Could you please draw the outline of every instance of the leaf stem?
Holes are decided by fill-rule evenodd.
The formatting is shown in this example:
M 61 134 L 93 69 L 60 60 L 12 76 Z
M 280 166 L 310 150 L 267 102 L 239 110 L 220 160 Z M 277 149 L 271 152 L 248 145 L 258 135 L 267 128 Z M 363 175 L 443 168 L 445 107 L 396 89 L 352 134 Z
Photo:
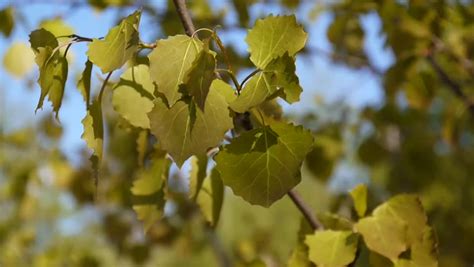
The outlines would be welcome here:
M 105 90 L 105 88 L 113 72 L 114 71 L 112 71 L 108 73 L 101 87 L 98 98 L 99 103 L 102 103 L 103 94 Z
M 244 79 L 239 86 L 241 88 L 243 88 L 243 85 L 252 77 L 261 71 L 260 69 L 257 69 L 252 72 L 246 77 Z
M 287 194 L 300 211 L 303 215 L 312 228 L 313 230 L 322 229 L 324 228 L 322 224 L 318 221 L 311 211 L 311 210 L 302 199 L 296 191 L 292 190 L 290 190 Z
M 140 42 L 138 45 L 138 49 L 153 49 L 157 47 L 157 44 L 155 43 L 144 43 Z
M 232 71 L 228 69 L 216 69 L 216 72 L 223 72 L 227 73 L 233 82 L 236 87 L 237 93 L 237 94 L 241 94 L 240 93 L 241 88 L 237 79 Z

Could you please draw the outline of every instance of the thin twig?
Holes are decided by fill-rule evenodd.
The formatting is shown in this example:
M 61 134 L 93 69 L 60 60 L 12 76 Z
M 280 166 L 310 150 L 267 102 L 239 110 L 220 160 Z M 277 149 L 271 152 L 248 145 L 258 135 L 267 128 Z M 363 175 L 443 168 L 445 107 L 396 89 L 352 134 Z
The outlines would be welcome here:
M 195 28 L 191 18 L 190 14 L 187 9 L 186 5 L 185 0 L 173 0 L 176 10 L 182 23 L 186 33 L 188 36 L 192 36 L 195 31 Z
M 239 86 L 240 86 L 241 89 L 245 83 L 252 77 L 261 71 L 260 69 L 257 69 L 252 72 L 246 77 L 245 77 Z
M 99 103 L 103 102 L 102 101 L 103 94 L 105 90 L 105 88 L 113 72 L 112 70 L 111 72 L 109 72 L 104 81 L 101 87 L 98 98 Z
M 450 90 L 453 94 L 463 102 L 473 117 L 474 117 L 474 103 L 462 90 L 462 86 L 458 83 L 449 77 L 449 76 L 438 63 L 431 54 L 426 57 L 428 61 L 431 65 L 441 80 Z
M 292 190 L 290 190 L 287 194 L 298 208 L 301 212 L 312 228 L 313 230 L 317 230 L 317 229 L 321 230 L 324 228 L 322 224 L 318 221 L 311 211 L 311 210 L 302 199 L 296 191 Z
M 223 72 L 227 73 L 233 82 L 236 87 L 237 94 L 241 94 L 240 93 L 241 88 L 239 83 L 237 79 L 232 71 L 228 69 L 216 69 L 216 72 Z

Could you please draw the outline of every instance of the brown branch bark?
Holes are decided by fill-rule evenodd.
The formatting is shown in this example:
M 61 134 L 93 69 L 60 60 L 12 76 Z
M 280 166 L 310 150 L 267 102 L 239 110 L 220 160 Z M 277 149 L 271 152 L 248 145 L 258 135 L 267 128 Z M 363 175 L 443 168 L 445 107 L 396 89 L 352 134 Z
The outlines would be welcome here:
M 469 96 L 464 93 L 461 85 L 449 77 L 449 76 L 438 63 L 434 58 L 433 55 L 428 55 L 427 58 L 428 61 L 431 65 L 439 77 L 440 79 L 455 96 L 463 102 L 473 118 L 474 118 L 474 104 L 473 100 L 471 100 Z
M 315 230 L 320 229 L 321 231 L 324 227 L 322 225 L 316 218 L 313 214 L 310 207 L 309 208 L 296 191 L 292 190 L 290 190 L 287 194 L 297 207 L 303 215 L 314 231 Z
M 176 10 L 182 23 L 184 28 L 187 35 L 190 36 L 195 32 L 195 28 L 189 12 L 188 11 L 185 0 L 173 0 Z

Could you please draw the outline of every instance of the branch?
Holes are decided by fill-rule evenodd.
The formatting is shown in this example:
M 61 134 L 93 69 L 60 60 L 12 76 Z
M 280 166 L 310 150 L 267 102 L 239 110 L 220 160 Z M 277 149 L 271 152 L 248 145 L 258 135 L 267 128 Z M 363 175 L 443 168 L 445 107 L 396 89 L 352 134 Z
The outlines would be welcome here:
M 182 23 L 186 33 L 188 36 L 192 36 L 195 31 L 195 28 L 191 18 L 190 14 L 187 9 L 186 5 L 185 0 L 173 0 L 176 10 Z
M 312 228 L 314 230 L 321 229 L 325 228 L 323 226 L 316 218 L 313 214 L 311 210 L 302 199 L 295 190 L 290 190 L 287 194 L 301 212 L 305 218 Z
M 434 58 L 433 55 L 428 55 L 427 58 L 428 61 L 431 65 L 441 80 L 454 95 L 463 102 L 473 117 L 474 117 L 474 103 L 462 90 L 462 86 L 458 83 L 449 77 L 449 76 L 442 68 Z

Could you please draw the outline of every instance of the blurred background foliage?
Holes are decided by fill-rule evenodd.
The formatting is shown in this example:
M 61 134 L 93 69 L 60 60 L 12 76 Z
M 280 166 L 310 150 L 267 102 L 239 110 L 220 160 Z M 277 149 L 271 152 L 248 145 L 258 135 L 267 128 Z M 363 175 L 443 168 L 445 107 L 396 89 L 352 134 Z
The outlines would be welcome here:
M 333 64 L 356 71 L 363 69 L 381 84 L 382 100 L 375 104 L 354 108 L 343 100 L 329 101 L 320 96 L 312 102 L 314 107 L 281 113 L 281 108 L 277 102 L 269 103 L 263 109 L 268 116 L 284 116 L 313 130 L 316 142 L 314 150 L 309 154 L 302 171 L 303 182 L 295 188 L 321 217 L 327 210 L 349 218 L 355 217 L 347 190 L 361 181 L 369 185 L 369 207 L 373 207 L 397 193 L 410 192 L 419 194 L 439 239 L 440 266 L 471 266 L 474 262 L 472 247 L 474 240 L 474 105 L 474 4 L 470 1 L 455 0 L 313 1 L 284 0 L 276 1 L 242 0 L 224 1 L 216 9 L 214 1 L 194 0 L 188 2 L 195 24 L 199 27 L 219 28 L 219 34 L 226 35 L 242 32 L 253 24 L 249 10 L 257 4 L 284 13 L 305 13 L 297 18 L 307 29 L 311 29 L 321 14 L 330 14 L 331 20 L 325 31 L 331 49 L 324 51 L 308 45 L 302 58 L 321 53 L 330 58 Z M 10 128 L 5 118 L 15 118 L 22 109 L 9 110 L 1 103 L 2 118 L 0 144 L 0 266 L 214 266 L 229 260 L 240 266 L 285 266 L 298 239 L 301 215 L 286 197 L 268 209 L 250 205 L 226 190 L 220 222 L 215 232 L 208 226 L 198 207 L 187 198 L 188 171 L 173 167 L 169 180 L 168 198 L 172 200 L 166 205 L 164 219 L 153 223 L 146 235 L 132 208 L 130 188 L 143 167 L 141 163 L 151 152 L 136 144 L 143 134 L 129 125 L 110 108 L 106 111 L 107 147 L 98 189 L 94 185 L 87 149 L 78 150 L 73 163 L 65 154 L 60 143 L 63 133 L 62 126 L 50 114 L 36 117 L 37 123 Z M 3 53 L 3 69 L 10 75 L 25 80 L 24 85 L 38 91 L 34 84 L 36 75 L 32 75 L 34 59 L 28 46 L 9 37 L 16 31 L 25 30 L 25 19 L 22 10 L 27 1 L 18 1 L 2 6 L 0 13 L 0 34 L 10 45 Z M 184 32 L 171 2 L 156 5 L 156 1 L 103 0 L 57 2 L 70 7 L 70 12 L 88 5 L 96 12 L 112 9 L 117 10 L 117 22 L 131 8 L 141 7 L 151 20 L 147 30 L 154 39 Z M 363 17 L 368 15 L 375 16 L 382 22 L 379 34 L 395 59 L 387 69 L 375 65 L 369 51 Z M 58 35 L 75 32 L 61 17 L 55 17 L 36 25 L 29 25 L 27 31 L 43 26 Z M 227 44 L 234 70 L 245 73 L 250 65 L 247 55 L 240 53 L 235 46 Z M 313 84 L 330 91 L 331 85 L 314 79 Z M 352 84 L 345 94 L 354 94 L 358 84 Z M 226 19 L 229 13 L 237 14 L 234 22 Z M 9 85 L 2 82 L 1 91 L 9 90 Z

